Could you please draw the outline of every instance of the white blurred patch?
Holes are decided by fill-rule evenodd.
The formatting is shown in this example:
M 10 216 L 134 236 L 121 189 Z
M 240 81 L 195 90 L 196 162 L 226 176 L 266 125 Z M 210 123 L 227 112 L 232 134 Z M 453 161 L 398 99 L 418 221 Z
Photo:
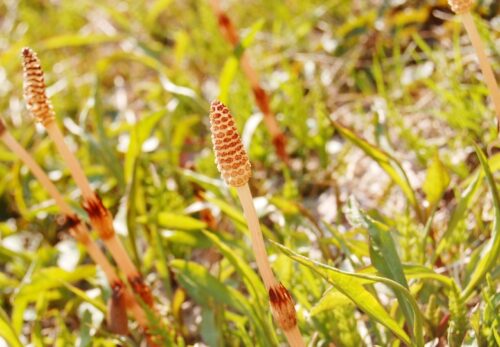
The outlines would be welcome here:
M 60 242 L 55 246 L 59 252 L 57 263 L 59 267 L 67 271 L 73 271 L 79 263 L 80 253 L 76 241 L 72 239 L 68 239 Z
M 337 140 L 331 140 L 326 143 L 326 149 L 327 153 L 333 155 L 338 153 L 342 150 L 343 146 L 341 142 Z
M 414 66 L 406 67 L 401 78 L 401 83 L 404 85 L 409 85 L 419 80 L 425 79 L 429 78 L 432 74 L 434 70 L 434 62 L 428 61 L 422 64 Z
M 335 193 L 330 190 L 320 195 L 319 199 L 318 208 L 318 212 L 321 218 L 322 219 L 328 222 L 332 222 L 335 221 L 337 214 L 337 203 Z
M 126 153 L 128 149 L 130 141 L 130 136 L 127 132 L 127 134 L 123 134 L 119 135 L 118 140 L 117 150 L 122 153 Z
M 281 85 L 289 80 L 289 76 L 287 72 L 281 71 L 276 71 L 271 74 L 271 77 L 269 83 L 270 89 L 274 90 L 279 88 Z
M 338 41 L 332 38 L 331 36 L 327 35 L 323 35 L 321 39 L 321 44 L 324 50 L 328 53 L 332 53 L 338 46 Z
M 19 232 L 15 234 L 10 235 L 3 239 L 2 246 L 14 252 L 20 252 L 34 250 L 37 248 L 41 240 L 42 236 L 38 234 L 23 232 Z
M 316 72 L 316 67 L 314 62 L 310 60 L 307 60 L 304 64 L 304 74 L 306 79 L 308 80 L 312 80 L 314 78 L 315 70 Z
M 49 178 L 54 181 L 57 181 L 62 178 L 63 175 L 61 170 L 53 170 L 48 173 Z
M 94 306 L 87 302 L 83 302 L 78 308 L 78 315 L 80 318 L 84 316 L 85 310 L 89 312 L 91 316 L 91 324 L 92 326 L 89 332 L 92 337 L 95 333 L 97 329 L 102 323 L 104 319 L 105 318 L 103 313 L 98 309 Z
M 120 204 L 117 212 L 115 215 L 113 222 L 113 226 L 117 234 L 125 236 L 128 235 L 127 216 L 127 208 L 128 194 L 123 196 L 120 200 Z
M 148 138 L 142 145 L 142 152 L 146 152 L 145 153 L 154 151 L 158 148 L 159 144 L 159 139 L 156 137 L 155 136 Z
M 257 214 L 260 216 L 262 216 L 266 211 L 267 206 L 268 208 L 269 203 L 267 198 L 263 197 L 257 197 L 253 199 L 253 200 Z
M 245 124 L 242 134 L 242 141 L 245 148 L 247 152 L 248 152 L 251 142 L 251 140 L 258 126 L 263 119 L 263 114 L 259 112 L 250 116 Z

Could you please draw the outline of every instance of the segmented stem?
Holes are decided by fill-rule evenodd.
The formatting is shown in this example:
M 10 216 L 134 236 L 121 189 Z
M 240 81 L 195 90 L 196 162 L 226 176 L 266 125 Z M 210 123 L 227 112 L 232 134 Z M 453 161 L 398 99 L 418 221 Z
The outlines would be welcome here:
M 273 273 L 269 262 L 261 229 L 257 214 L 254 206 L 251 192 L 247 183 L 243 186 L 237 188 L 238 195 L 244 211 L 245 218 L 246 218 L 252 241 L 252 246 L 258 269 L 266 288 L 268 291 L 279 283 L 276 279 Z
M 236 128 L 233 117 L 225 105 L 216 100 L 212 102 L 210 110 L 210 119 L 213 145 L 218 169 L 222 177 L 228 185 L 236 188 L 244 213 L 251 236 L 253 253 L 255 257 L 259 273 L 268 292 L 271 310 L 276 321 L 285 334 L 290 345 L 294 347 L 301 347 L 305 345 L 297 325 L 296 313 L 293 300 L 287 289 L 277 280 L 272 271 L 268 258 L 259 220 L 253 202 L 253 198 L 248 183 L 251 176 L 251 167 L 248 156 L 244 148 Z
M 241 67 L 251 86 L 257 105 L 263 114 L 266 127 L 271 136 L 277 154 L 286 164 L 289 159 L 286 149 L 286 138 L 280 128 L 275 116 L 270 107 L 269 97 L 265 90 L 261 87 L 258 74 L 251 64 L 247 54 L 243 52 L 240 58 Z M 229 16 L 220 7 L 219 0 L 209 0 L 214 13 L 217 17 L 219 27 L 226 41 L 235 49 L 241 41 L 234 25 Z
M 24 80 L 24 92 L 29 111 L 36 119 L 44 125 L 50 138 L 54 141 L 57 149 L 69 167 L 72 176 L 82 193 L 83 201 L 82 205 L 88 213 L 92 225 L 97 231 L 112 255 L 116 262 L 125 274 L 134 292 L 158 315 L 154 305 L 154 300 L 151 289 L 144 281 L 141 275 L 131 260 L 120 240 L 116 235 L 112 222 L 112 213 L 103 205 L 101 200 L 91 187 L 78 161 L 72 151 L 67 147 L 62 134 L 55 121 L 55 115 L 46 93 L 43 70 L 36 54 L 30 48 L 24 48 L 22 52 L 23 58 Z M 136 306 L 135 312 L 139 312 Z M 166 327 L 171 332 L 170 328 Z
M 110 263 L 97 244 L 90 238 L 88 230 L 86 226 L 74 213 L 69 205 L 64 199 L 58 190 L 43 170 L 32 157 L 15 139 L 6 129 L 3 121 L 0 117 L 0 138 L 9 149 L 18 156 L 21 160 L 31 171 L 36 178 L 54 200 L 56 204 L 69 221 L 69 228 L 71 235 L 83 244 L 92 260 L 103 270 L 110 286 L 113 287 L 120 286 L 124 288 L 124 294 L 127 298 L 128 305 L 135 319 L 143 329 L 147 329 L 148 323 L 144 312 L 133 296 L 123 284 Z

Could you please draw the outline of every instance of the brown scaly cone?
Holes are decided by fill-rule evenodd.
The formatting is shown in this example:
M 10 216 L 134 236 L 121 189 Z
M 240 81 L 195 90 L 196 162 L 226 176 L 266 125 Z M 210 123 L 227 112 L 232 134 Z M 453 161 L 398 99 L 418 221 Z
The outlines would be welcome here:
M 55 114 L 53 110 L 52 105 L 46 94 L 46 87 L 44 79 L 44 74 L 39 60 L 35 52 L 29 48 L 24 48 L 22 51 L 24 81 L 23 79 L 24 97 L 29 111 L 39 122 L 46 126 L 55 119 Z
M 471 8 L 474 2 L 473 0 L 448 0 L 449 5 L 453 12 L 454 12 L 458 15 L 468 12 Z
M 249 159 L 236 128 L 234 120 L 227 107 L 219 101 L 216 100 L 212 102 L 210 112 L 210 119 L 212 136 L 212 140 L 216 157 L 216 164 L 223 178 L 228 185 L 234 187 L 240 187 L 248 183 L 251 176 L 251 167 Z
M 276 321 L 283 330 L 286 331 L 293 329 L 297 325 L 297 321 L 295 308 L 293 300 L 288 290 L 280 283 L 269 289 L 269 297 L 271 305 L 272 312 L 274 317 Z

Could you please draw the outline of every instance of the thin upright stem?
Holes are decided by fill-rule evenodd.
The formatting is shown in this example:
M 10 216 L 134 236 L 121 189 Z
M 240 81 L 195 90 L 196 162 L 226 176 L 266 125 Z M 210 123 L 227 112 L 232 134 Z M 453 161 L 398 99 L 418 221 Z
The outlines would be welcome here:
M 254 206 L 251 192 L 248 183 L 242 186 L 236 187 L 240 201 L 242 205 L 252 240 L 252 246 L 258 269 L 269 295 L 270 302 L 274 317 L 282 329 L 291 347 L 305 347 L 305 343 L 298 328 L 294 304 L 290 294 L 286 288 L 277 280 L 272 271 L 269 261 L 258 217 Z
M 257 105 L 264 116 L 264 122 L 266 127 L 272 138 L 272 142 L 275 148 L 278 157 L 286 163 L 290 160 L 286 151 L 286 139 L 273 112 L 270 107 L 269 97 L 265 90 L 261 87 L 258 74 L 251 64 L 247 53 L 243 52 L 240 58 L 240 62 L 242 70 L 249 82 Z M 209 0 L 211 6 L 213 11 L 217 17 L 220 30 L 228 43 L 235 49 L 240 42 L 240 38 L 234 25 L 229 16 L 221 8 L 218 0 Z
M 91 258 L 103 271 L 111 287 L 120 286 L 124 288 L 124 292 L 127 298 L 127 305 L 136 320 L 143 329 L 148 329 L 148 323 L 145 313 L 133 296 L 123 284 L 110 263 L 97 244 L 91 239 L 86 225 L 77 218 L 69 205 L 43 170 L 36 162 L 33 158 L 17 141 L 9 132 L 3 128 L 0 134 L 0 138 L 9 149 L 18 156 L 21 160 L 31 171 L 36 178 L 54 200 L 56 204 L 64 215 L 71 220 L 72 224 L 70 228 L 70 232 L 86 249 Z
M 305 341 L 304 340 L 301 334 L 297 324 L 294 327 L 289 330 L 284 330 L 284 333 L 286 337 L 289 342 L 291 347 L 306 347 Z
M 213 145 L 218 170 L 227 184 L 237 189 L 238 195 L 242 205 L 251 237 L 253 252 L 256 260 L 259 273 L 268 292 L 271 311 L 276 321 L 284 332 L 291 346 L 296 347 L 305 346 L 297 326 L 297 318 L 293 300 L 288 290 L 277 280 L 272 271 L 268 258 L 259 220 L 254 206 L 251 192 L 248 183 L 251 176 L 251 164 L 235 125 L 234 120 L 228 108 L 218 100 L 214 100 L 210 107 L 210 119 Z
M 70 151 L 65 142 L 62 134 L 54 120 L 45 125 L 49 136 L 54 142 L 58 151 L 66 162 L 75 181 L 82 193 L 83 199 L 83 204 L 89 215 L 92 226 L 97 230 L 116 262 L 126 275 L 132 287 L 141 297 L 146 304 L 152 308 L 154 307 L 154 302 L 150 288 L 143 282 L 142 277 L 117 236 L 113 227 L 111 214 L 90 186 L 89 182 L 74 154 Z
M 93 197 L 94 193 L 90 185 L 88 180 L 75 156 L 70 150 L 66 144 L 63 135 L 60 130 L 55 121 L 53 121 L 46 125 L 46 130 L 49 136 L 55 143 L 56 147 L 67 164 L 70 171 L 75 181 L 82 193 L 84 201 Z
M 57 149 L 69 166 L 71 174 L 82 192 L 83 200 L 82 204 L 89 216 L 91 224 L 96 230 L 125 274 L 133 290 L 152 310 L 159 317 L 158 313 L 154 307 L 154 302 L 151 289 L 143 280 L 139 272 L 129 257 L 114 230 L 112 214 L 104 205 L 98 195 L 92 189 L 76 157 L 67 146 L 55 120 L 55 113 L 46 92 L 46 88 L 43 71 L 39 59 L 34 51 L 27 47 L 22 50 L 24 81 L 24 95 L 28 109 L 33 116 L 38 121 L 46 128 L 50 138 L 55 142 Z
M 258 269 L 267 290 L 279 283 L 276 279 L 273 273 L 268 259 L 268 255 L 266 251 L 259 220 L 254 206 L 251 192 L 248 183 L 242 186 L 237 188 L 238 195 L 244 211 L 252 241 L 252 246 Z
M 38 164 L 37 164 L 33 158 L 17 141 L 9 132 L 5 131 L 1 136 L 2 140 L 7 147 L 20 158 L 23 163 L 31 170 L 33 174 L 36 178 L 42 185 L 46 189 L 49 194 L 55 201 L 61 210 L 65 215 L 69 215 L 73 214 L 73 212 L 55 186 Z
M 485 48 L 479 34 L 473 18 L 470 12 L 468 12 L 461 15 L 464 26 L 475 50 L 478 58 L 480 68 L 484 77 L 485 84 L 487 85 L 495 110 L 498 124 L 500 125 L 500 91 L 492 68 L 485 50 Z

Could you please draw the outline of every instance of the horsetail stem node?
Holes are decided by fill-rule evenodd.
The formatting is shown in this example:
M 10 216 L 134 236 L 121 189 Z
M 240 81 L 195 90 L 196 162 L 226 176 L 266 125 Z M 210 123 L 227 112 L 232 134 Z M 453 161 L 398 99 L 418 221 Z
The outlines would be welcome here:
M 51 103 L 46 94 L 46 88 L 43 71 L 37 54 L 30 48 L 27 47 L 22 50 L 24 83 L 24 97 L 29 111 L 36 119 L 39 122 L 46 126 L 55 120 L 55 114 Z
M 3 121 L 1 117 L 0 120 L 0 138 L 3 135 L 6 129 L 5 123 Z
M 269 289 L 269 295 L 271 306 L 272 312 L 275 319 L 284 331 L 288 331 L 292 329 L 297 325 L 297 321 L 295 309 L 293 300 L 288 290 L 280 283 Z
M 287 289 L 277 280 L 270 266 L 258 217 L 253 202 L 253 198 L 248 183 L 251 176 L 251 165 L 248 157 L 236 128 L 234 120 L 228 108 L 217 99 L 211 103 L 210 117 L 212 137 L 217 167 L 226 183 L 236 189 L 243 208 L 252 242 L 252 247 L 258 270 L 265 286 L 268 291 L 271 310 L 275 320 L 283 331 L 291 347 L 300 347 L 306 346 L 298 328 L 295 307 L 291 296 Z
M 112 293 L 109 299 L 108 304 L 107 316 L 106 318 L 109 330 L 116 334 L 122 335 L 126 335 L 129 333 L 128 328 L 128 321 L 126 308 L 127 304 L 126 292 L 123 283 L 119 282 L 112 285 Z
M 454 12 L 458 15 L 463 14 L 467 12 L 469 12 L 473 5 L 474 1 L 472 0 L 448 0 L 449 5 L 453 12 Z
M 91 224 L 94 225 L 99 233 L 100 238 L 104 240 L 108 240 L 114 236 L 113 219 L 109 211 L 103 204 L 101 199 L 96 192 L 93 197 L 94 198 L 87 199 L 82 203 L 82 207 L 84 208 L 88 215 L 91 221 Z

